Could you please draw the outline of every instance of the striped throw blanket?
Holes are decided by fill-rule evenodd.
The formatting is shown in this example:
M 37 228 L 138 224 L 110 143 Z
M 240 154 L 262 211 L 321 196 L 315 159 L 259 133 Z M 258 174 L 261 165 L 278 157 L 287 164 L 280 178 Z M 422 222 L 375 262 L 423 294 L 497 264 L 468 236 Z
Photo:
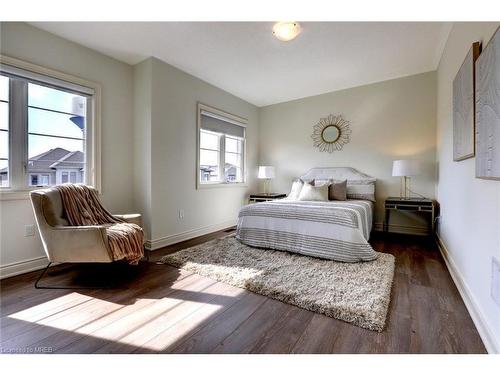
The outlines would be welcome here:
M 258 203 L 245 206 L 240 210 L 236 236 L 244 244 L 256 247 L 287 251 L 309 256 L 345 262 L 372 261 L 378 256 L 368 242 L 372 224 L 372 203 L 365 200 L 332 201 L 326 202 L 298 201 L 283 199 L 275 201 Z
M 137 264 L 144 254 L 143 243 L 144 245 L 144 236 L 142 228 L 135 224 L 127 223 L 123 220 L 115 217 L 104 208 L 101 203 L 95 189 L 82 184 L 64 184 L 56 187 L 61 195 L 63 205 L 67 219 L 71 226 L 78 226 L 97 225 L 104 226 L 106 230 L 108 249 L 113 260 L 125 260 L 132 264 Z

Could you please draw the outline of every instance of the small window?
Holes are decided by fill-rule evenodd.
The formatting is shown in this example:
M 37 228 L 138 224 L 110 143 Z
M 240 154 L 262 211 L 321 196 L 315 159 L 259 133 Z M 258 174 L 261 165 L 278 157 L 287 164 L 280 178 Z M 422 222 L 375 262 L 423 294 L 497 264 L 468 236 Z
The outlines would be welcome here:
M 30 185 L 34 186 L 38 186 L 38 175 L 36 174 L 31 174 L 30 177 Z
M 67 183 L 69 180 L 68 172 L 62 172 L 61 175 L 61 183 Z
M 198 185 L 235 184 L 245 182 L 245 148 L 246 120 L 207 106 L 199 104 L 198 108 L 199 128 L 198 171 Z
M 41 184 L 42 186 L 46 186 L 50 184 L 50 180 L 49 175 L 42 175 L 41 178 Z

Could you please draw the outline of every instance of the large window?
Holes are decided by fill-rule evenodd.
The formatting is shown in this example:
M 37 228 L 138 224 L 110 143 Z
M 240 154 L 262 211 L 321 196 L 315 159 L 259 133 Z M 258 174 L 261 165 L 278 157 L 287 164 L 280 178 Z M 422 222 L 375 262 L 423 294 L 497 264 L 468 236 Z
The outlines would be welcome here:
M 95 166 L 99 160 L 95 160 L 96 142 L 94 122 L 95 89 L 14 66 L 1 64 L 0 72 L 0 187 L 12 190 L 23 190 L 35 187 L 55 185 L 67 182 L 82 182 L 96 186 Z
M 43 186 L 68 182 L 77 182 L 77 177 L 80 182 L 85 180 L 85 134 L 87 97 L 75 93 L 28 82 L 28 160 L 27 171 L 30 176 L 29 181 L 29 186 Z M 43 174 L 47 176 L 53 176 L 53 178 L 35 178 L 31 176 Z M 67 178 L 71 173 L 75 178 Z
M 245 182 L 245 142 L 246 120 L 207 106 L 200 104 L 198 106 L 198 126 L 199 138 L 198 161 L 198 186 L 202 186 L 222 184 L 240 184 Z

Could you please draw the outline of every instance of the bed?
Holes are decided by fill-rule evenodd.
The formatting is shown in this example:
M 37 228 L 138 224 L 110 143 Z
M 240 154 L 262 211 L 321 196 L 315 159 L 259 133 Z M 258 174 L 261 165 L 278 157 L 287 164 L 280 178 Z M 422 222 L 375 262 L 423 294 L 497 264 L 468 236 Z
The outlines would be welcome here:
M 247 245 L 255 247 L 286 251 L 314 257 L 345 262 L 371 261 L 377 258 L 377 254 L 368 243 L 373 221 L 373 205 L 375 189 L 375 179 L 352 168 L 313 168 L 300 178 L 304 181 L 347 180 L 347 201 L 300 201 L 288 199 L 284 199 L 247 205 L 240 210 L 238 221 L 236 236 L 238 240 Z

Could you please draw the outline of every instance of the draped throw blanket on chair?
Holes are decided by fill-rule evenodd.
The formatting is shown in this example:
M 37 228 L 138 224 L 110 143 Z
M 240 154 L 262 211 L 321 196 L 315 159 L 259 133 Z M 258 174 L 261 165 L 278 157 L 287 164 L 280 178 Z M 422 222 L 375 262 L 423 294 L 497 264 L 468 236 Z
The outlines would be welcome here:
M 144 236 L 142 228 L 136 224 L 128 223 L 121 219 L 114 216 L 103 207 L 95 190 L 88 187 L 82 184 L 64 184 L 56 187 L 60 193 L 65 213 L 70 225 L 74 226 L 101 225 L 105 226 L 106 230 L 108 249 L 113 260 L 126 260 L 131 264 L 137 264 L 144 254 L 143 243 L 144 245 Z

